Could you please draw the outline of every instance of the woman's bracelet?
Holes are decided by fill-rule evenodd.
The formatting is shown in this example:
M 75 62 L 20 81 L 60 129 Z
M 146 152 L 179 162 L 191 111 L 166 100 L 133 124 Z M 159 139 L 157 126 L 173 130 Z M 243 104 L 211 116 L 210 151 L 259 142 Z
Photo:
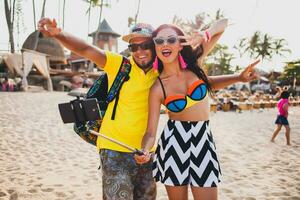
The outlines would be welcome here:
M 203 38 L 205 42 L 209 42 L 211 39 L 211 34 L 207 31 L 209 30 L 203 30 L 205 31 L 201 31 L 197 33 Z
M 206 41 L 209 42 L 211 39 L 211 35 L 208 30 L 205 30 L 204 32 L 206 37 Z

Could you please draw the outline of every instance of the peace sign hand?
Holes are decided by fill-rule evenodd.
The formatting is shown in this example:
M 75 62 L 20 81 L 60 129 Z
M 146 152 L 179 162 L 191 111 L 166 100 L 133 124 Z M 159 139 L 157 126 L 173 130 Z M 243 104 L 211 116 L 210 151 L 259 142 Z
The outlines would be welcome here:
M 185 40 L 185 42 L 182 42 L 181 44 L 182 46 L 186 46 L 190 45 L 194 50 L 196 48 L 204 42 L 206 42 L 206 37 L 204 33 L 202 32 L 193 32 L 193 34 L 189 36 L 190 35 L 184 36 L 179 36 L 177 37 L 181 40 Z

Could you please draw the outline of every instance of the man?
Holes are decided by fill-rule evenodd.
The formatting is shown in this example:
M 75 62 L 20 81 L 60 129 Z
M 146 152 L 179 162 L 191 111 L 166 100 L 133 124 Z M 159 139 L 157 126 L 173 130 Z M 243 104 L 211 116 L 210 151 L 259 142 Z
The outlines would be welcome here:
M 140 150 L 140 145 L 146 126 L 148 113 L 147 109 L 149 89 L 158 76 L 151 68 L 153 60 L 153 44 L 151 40 L 151 35 L 154 29 L 149 24 L 138 24 L 131 29 L 131 33 L 123 38 L 130 42 L 129 48 L 132 52 L 132 56 L 130 59 L 131 66 L 130 79 L 124 83 L 121 89 L 115 117 L 115 119 L 111 121 L 111 115 L 113 108 L 114 102 L 109 104 L 101 126 L 100 132 L 108 136 Z M 107 140 L 98 138 L 97 142 L 97 146 L 100 151 L 100 158 L 102 166 L 102 179 L 103 199 L 139 199 L 152 200 L 156 198 L 156 185 L 152 177 L 152 164 L 140 165 L 135 162 L 133 154 L 127 150 Z M 122 59 L 121 55 L 106 51 L 101 50 L 57 28 L 56 21 L 45 18 L 40 20 L 39 25 L 39 30 L 46 36 L 53 37 L 59 41 L 67 48 L 77 54 L 90 60 L 100 67 L 107 73 L 109 86 L 110 87 L 119 69 Z
M 153 43 L 151 39 L 151 35 L 154 30 L 151 25 L 147 24 L 138 23 L 131 28 L 128 35 L 123 36 L 123 40 L 129 43 L 129 49 L 131 52 L 130 62 L 132 66 L 129 80 L 125 82 L 120 92 L 116 115 L 114 120 L 110 119 L 113 108 L 114 102 L 109 104 L 99 132 L 135 148 L 140 149 L 142 138 L 146 129 L 148 114 L 148 98 L 149 90 L 159 74 L 152 69 L 154 54 Z M 98 137 L 97 146 L 100 151 L 100 158 L 102 165 L 102 179 L 103 199 L 135 199 L 152 200 L 156 198 L 156 186 L 152 174 L 152 166 L 150 161 L 146 164 L 140 165 L 135 162 L 133 153 L 109 141 L 99 138 Z M 109 86 L 110 87 L 118 71 L 123 58 L 118 54 L 101 50 L 65 32 L 58 28 L 55 20 L 44 18 L 39 21 L 39 29 L 44 36 L 53 37 L 59 41 L 67 48 L 77 54 L 90 60 L 100 67 L 107 73 Z M 214 89 L 222 88 L 238 81 L 248 81 L 256 76 L 251 65 L 239 75 L 211 77 L 210 80 Z M 226 21 L 226 25 L 221 23 L 210 30 L 213 33 L 209 39 L 210 43 L 205 43 L 208 50 L 203 52 L 207 55 L 219 38 L 227 25 Z M 197 41 L 192 38 L 187 38 L 187 41 L 192 45 L 203 42 L 203 34 L 198 34 Z

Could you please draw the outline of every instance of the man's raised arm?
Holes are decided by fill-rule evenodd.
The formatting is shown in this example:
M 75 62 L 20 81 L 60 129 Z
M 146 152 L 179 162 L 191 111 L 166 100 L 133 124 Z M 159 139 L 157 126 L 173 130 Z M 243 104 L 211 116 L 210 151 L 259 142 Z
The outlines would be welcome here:
M 88 59 L 95 63 L 97 66 L 102 68 L 105 66 L 106 62 L 106 56 L 104 51 L 100 49 L 93 45 L 89 44 L 83 40 L 63 31 L 59 28 L 57 26 L 56 20 L 54 19 L 52 20 L 48 18 L 44 18 L 39 21 L 38 26 L 38 30 L 46 37 L 52 37 L 56 39 L 65 47 L 76 54 L 83 57 Z

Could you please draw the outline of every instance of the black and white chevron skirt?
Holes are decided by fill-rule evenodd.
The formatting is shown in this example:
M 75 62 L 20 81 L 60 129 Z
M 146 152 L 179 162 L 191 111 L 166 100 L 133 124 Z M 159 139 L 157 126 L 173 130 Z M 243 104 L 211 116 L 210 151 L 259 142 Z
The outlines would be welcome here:
M 173 186 L 179 186 L 191 184 L 192 186 L 201 187 L 217 187 L 217 184 L 220 182 L 221 172 L 216 152 L 216 148 L 213 139 L 209 126 L 209 121 L 203 121 L 193 122 L 169 120 L 166 125 L 160 138 L 158 144 L 154 157 L 153 174 L 154 178 L 166 185 Z

